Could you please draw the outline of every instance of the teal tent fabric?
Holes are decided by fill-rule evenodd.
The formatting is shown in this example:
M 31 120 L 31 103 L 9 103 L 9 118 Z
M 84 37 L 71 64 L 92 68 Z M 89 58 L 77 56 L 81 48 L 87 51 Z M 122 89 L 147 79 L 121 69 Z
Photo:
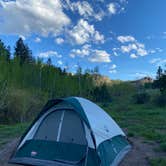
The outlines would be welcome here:
M 75 110 L 86 123 L 90 128 L 90 125 L 86 115 L 81 105 L 76 98 L 72 97 L 70 97 L 63 100 L 66 101 L 70 103 L 75 109 Z
M 39 140 L 28 140 L 30 141 L 26 141 L 26 142 L 16 154 L 16 157 L 25 157 L 41 159 L 48 160 L 58 160 L 71 161 L 76 162 L 81 160 L 86 154 L 87 149 L 85 145 L 81 145 L 69 143 L 65 143 L 53 141 Z
M 85 164 L 86 161 L 87 165 L 88 166 L 95 166 L 99 165 L 100 161 L 96 152 L 94 149 L 88 148 L 88 150 L 87 152 L 87 147 L 84 145 L 72 144 L 71 142 L 70 144 L 66 143 L 52 141 L 34 140 L 28 140 L 30 141 L 26 141 L 26 143 L 17 152 L 15 156 L 17 158 L 31 158 L 44 160 L 57 161 L 65 161 L 74 162 L 76 163 L 80 161 L 81 162 L 77 165 L 80 166 L 86 165 Z
M 125 137 L 121 136 L 116 136 L 109 140 L 105 141 L 99 145 L 98 150 L 97 148 L 98 152 L 98 153 L 101 159 L 101 166 L 110 166 L 114 161 L 120 152 L 123 151 L 124 148 L 129 145 L 129 144 Z

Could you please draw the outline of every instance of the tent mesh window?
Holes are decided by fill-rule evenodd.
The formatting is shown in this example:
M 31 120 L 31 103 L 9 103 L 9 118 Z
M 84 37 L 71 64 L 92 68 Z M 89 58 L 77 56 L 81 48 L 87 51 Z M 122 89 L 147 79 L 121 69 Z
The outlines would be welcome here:
M 82 121 L 77 114 L 73 110 L 69 110 L 65 109 L 63 110 L 56 110 L 52 112 L 45 116 L 40 125 L 32 140 L 27 140 L 24 145 L 20 148 L 16 155 L 18 157 L 32 157 L 37 159 L 57 161 L 67 161 L 78 162 L 82 160 L 86 155 L 87 149 L 87 144 L 83 123 Z

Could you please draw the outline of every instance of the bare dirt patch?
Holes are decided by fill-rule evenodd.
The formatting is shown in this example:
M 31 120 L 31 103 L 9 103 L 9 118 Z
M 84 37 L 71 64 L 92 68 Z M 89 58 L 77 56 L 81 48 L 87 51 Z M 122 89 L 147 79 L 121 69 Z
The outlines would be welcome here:
M 153 159 L 158 158 L 164 158 L 166 157 L 166 153 L 157 151 L 154 149 L 158 149 L 159 145 L 157 143 L 153 142 L 146 142 L 141 138 L 136 137 L 132 137 L 129 139 L 132 145 L 132 149 L 126 156 L 122 161 L 120 165 L 121 166 L 150 166 L 149 161 L 149 160 L 153 158 Z
M 14 139 L 2 147 L 0 149 L 0 166 L 14 166 L 12 163 L 12 165 L 7 163 L 9 162 L 8 161 L 13 151 L 16 147 L 19 139 L 17 138 Z

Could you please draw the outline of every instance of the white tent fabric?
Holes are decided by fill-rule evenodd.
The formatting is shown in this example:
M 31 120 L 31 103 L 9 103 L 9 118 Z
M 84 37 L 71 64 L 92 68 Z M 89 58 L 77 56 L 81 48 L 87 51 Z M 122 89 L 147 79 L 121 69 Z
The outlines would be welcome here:
M 100 107 L 88 100 L 83 98 L 76 97 L 76 98 L 79 102 L 84 110 L 85 113 L 91 126 L 93 132 L 96 140 L 96 144 L 97 146 L 101 143 L 106 140 L 115 137 L 113 136 L 121 135 L 125 136 L 124 132 L 120 129 L 120 128 L 110 116 L 103 110 Z M 96 118 L 97 117 L 99 118 Z

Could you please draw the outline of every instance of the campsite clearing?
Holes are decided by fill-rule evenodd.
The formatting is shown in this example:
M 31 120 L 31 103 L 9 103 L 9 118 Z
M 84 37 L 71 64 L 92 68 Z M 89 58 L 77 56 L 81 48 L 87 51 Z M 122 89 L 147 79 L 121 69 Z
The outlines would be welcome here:
M 129 138 L 133 145 L 133 148 L 121 163 L 121 166 L 133 165 L 137 166 L 141 165 L 142 166 L 149 166 L 147 165 L 156 166 L 166 166 L 166 146 L 165 148 L 166 141 L 166 137 L 164 133 L 166 133 L 166 113 L 165 109 L 161 108 L 151 108 L 147 106 L 134 105 L 129 107 L 126 111 L 116 111 L 120 109 L 115 107 L 111 105 L 108 105 L 103 108 L 108 111 L 116 121 L 125 131 L 128 134 Z M 0 141 L 1 139 L 0 148 L 0 162 L 2 166 L 8 166 L 7 162 L 9 155 L 10 157 L 11 152 L 15 146 L 17 138 L 22 134 L 25 129 L 29 124 L 17 125 L 0 125 Z M 113 109 L 115 111 L 109 111 Z

